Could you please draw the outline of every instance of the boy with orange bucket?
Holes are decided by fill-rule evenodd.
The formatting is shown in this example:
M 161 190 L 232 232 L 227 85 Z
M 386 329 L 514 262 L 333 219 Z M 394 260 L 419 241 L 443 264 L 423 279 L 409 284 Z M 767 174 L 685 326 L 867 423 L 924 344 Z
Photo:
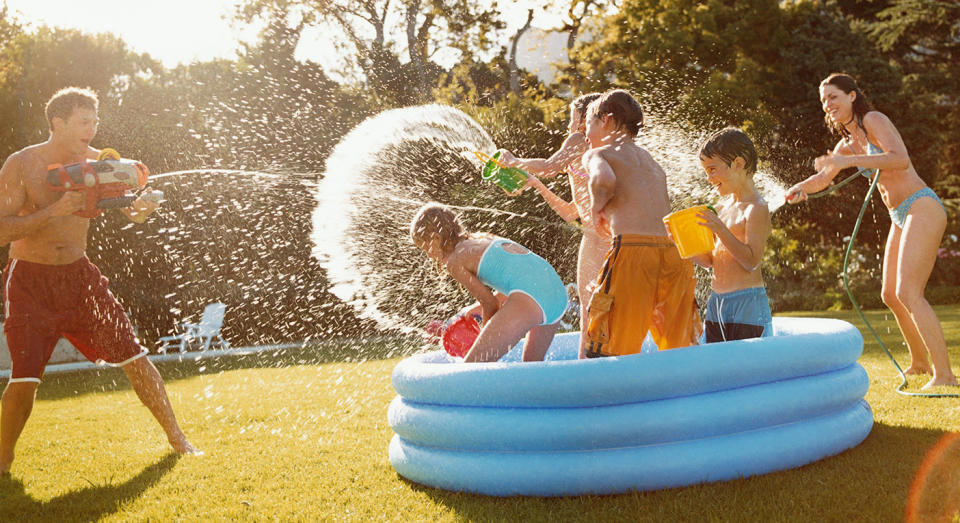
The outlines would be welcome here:
M 771 232 L 770 210 L 752 181 L 757 165 L 757 155 L 753 142 L 740 129 L 727 128 L 715 133 L 706 140 L 699 151 L 699 159 L 709 181 L 721 196 L 731 196 L 733 200 L 714 211 L 701 209 L 697 214 L 698 223 L 711 231 L 717 240 L 712 251 L 691 256 L 694 262 L 705 268 L 712 268 L 712 291 L 707 304 L 704 321 L 704 338 L 706 343 L 743 339 L 772 335 L 772 318 L 760 266 L 766 241 Z

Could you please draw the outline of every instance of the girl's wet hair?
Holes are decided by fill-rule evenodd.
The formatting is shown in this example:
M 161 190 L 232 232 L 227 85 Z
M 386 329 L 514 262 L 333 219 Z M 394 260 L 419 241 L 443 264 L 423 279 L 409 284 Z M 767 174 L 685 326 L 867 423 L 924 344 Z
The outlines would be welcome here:
M 429 202 L 419 209 L 410 224 L 410 233 L 412 242 L 419 248 L 428 240 L 432 234 L 437 234 L 441 241 L 441 248 L 444 253 L 452 252 L 457 243 L 466 238 L 467 234 L 455 213 L 444 205 L 434 202 Z
M 821 82 L 821 87 L 825 85 L 832 85 L 847 94 L 854 91 L 856 94 L 852 107 L 854 117 L 861 128 L 867 133 L 862 123 L 864 116 L 874 108 L 859 87 L 855 79 L 851 76 L 845 73 L 833 73 Z M 842 123 L 832 121 L 829 115 L 825 115 L 824 120 L 827 126 L 832 132 L 845 138 L 849 138 L 850 133 Z
M 719 158 L 729 167 L 738 156 L 745 160 L 745 169 L 748 175 L 753 175 L 757 167 L 757 155 L 754 143 L 741 129 L 729 127 L 713 133 L 703 144 L 700 149 L 699 156 L 707 158 Z
M 601 97 L 601 93 L 589 93 L 580 96 L 573 100 L 570 105 L 578 114 L 585 118 L 589 104 Z
M 609 114 L 617 124 L 617 128 L 626 130 L 632 136 L 636 136 L 643 125 L 643 112 L 639 103 L 628 91 L 621 89 L 614 89 L 604 93 L 596 100 L 590 104 L 588 111 L 588 117 L 598 117 Z

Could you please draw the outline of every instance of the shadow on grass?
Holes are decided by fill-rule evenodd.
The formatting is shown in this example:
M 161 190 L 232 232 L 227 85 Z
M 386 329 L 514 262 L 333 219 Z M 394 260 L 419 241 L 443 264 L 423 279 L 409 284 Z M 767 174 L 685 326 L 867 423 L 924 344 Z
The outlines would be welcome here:
M 447 507 L 460 518 L 473 521 L 497 520 L 510 513 L 510 519 L 527 521 L 554 520 L 675 520 L 708 519 L 731 520 L 811 520 L 818 519 L 872 521 L 902 521 L 911 484 L 922 459 L 946 432 L 942 431 L 885 425 L 878 422 L 863 443 L 838 455 L 794 469 L 732 481 L 647 492 L 634 492 L 616 495 L 589 495 L 560 498 L 513 497 L 501 498 L 446 491 L 417 484 L 397 476 L 413 490 L 424 494 L 440 505 Z
M 121 511 L 125 504 L 139 497 L 170 471 L 180 458 L 178 454 L 170 453 L 157 462 L 143 469 L 139 474 L 120 484 L 99 486 L 95 485 L 66 493 L 48 501 L 37 501 L 25 492 L 24 484 L 18 479 L 7 476 L 0 478 L 0 521 L 94 521 Z
M 235 370 L 254 368 L 279 368 L 302 365 L 313 365 L 342 362 L 357 362 L 386 359 L 408 355 L 421 349 L 416 339 L 409 336 L 371 340 L 342 340 L 307 344 L 301 347 L 267 350 L 260 352 L 238 355 L 227 355 L 211 358 L 200 358 L 201 352 L 184 352 L 182 361 L 162 361 L 154 363 L 166 383 L 181 379 L 188 379 L 202 374 L 206 375 Z M 81 397 L 86 394 L 114 391 L 130 390 L 131 386 L 123 370 L 112 366 L 46 375 L 37 391 L 37 400 L 52 400 Z

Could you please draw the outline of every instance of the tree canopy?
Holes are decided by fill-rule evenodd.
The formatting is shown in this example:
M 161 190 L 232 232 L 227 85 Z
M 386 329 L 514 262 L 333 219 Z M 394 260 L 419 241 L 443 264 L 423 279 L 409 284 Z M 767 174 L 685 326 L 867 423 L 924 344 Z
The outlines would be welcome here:
M 548 156 L 564 140 L 569 101 L 577 94 L 620 86 L 637 93 L 648 113 L 695 137 L 728 125 L 742 128 L 756 141 L 763 166 L 786 184 L 812 173 L 812 160 L 835 141 L 824 125 L 817 90 L 820 80 L 838 70 L 855 75 L 872 103 L 898 126 L 919 174 L 944 197 L 960 198 L 960 8 L 956 2 L 929 0 L 858 1 L 694 0 L 554 0 L 545 7 L 563 14 L 570 59 L 552 85 L 543 84 L 533 72 L 511 68 L 516 27 L 510 30 L 496 3 L 480 0 L 244 0 L 238 7 L 233 22 L 262 28 L 257 41 L 237 49 L 237 57 L 166 68 L 149 56 L 135 53 L 114 36 L 53 27 L 26 28 L 0 6 L 0 150 L 5 156 L 48 136 L 42 106 L 55 90 L 70 85 L 93 88 L 100 94 L 102 124 L 97 141 L 146 162 L 154 173 L 203 169 L 272 170 L 317 180 L 334 145 L 363 119 L 389 109 L 433 102 L 459 107 L 483 126 L 497 144 L 526 156 Z M 806 206 L 778 215 L 773 242 L 782 258 L 770 272 L 775 281 L 808 282 L 815 288 L 836 288 L 833 253 L 850 228 L 861 193 L 849 190 L 821 207 Z M 138 282 L 161 273 L 172 279 L 175 261 L 199 272 L 208 260 L 219 260 L 225 288 L 212 286 L 202 292 L 232 292 L 249 300 L 252 284 L 224 253 L 173 261 L 154 251 L 150 262 L 128 269 L 126 260 L 104 256 L 105 273 L 117 274 L 119 287 L 137 288 Z M 270 252 L 251 251 L 250 256 L 286 256 L 277 264 L 308 269 L 317 286 L 310 288 L 313 312 L 270 310 L 299 333 L 330 332 L 318 311 L 336 303 L 307 249 L 291 246 Z M 184 222 L 163 228 L 169 242 L 187 249 L 208 241 L 224 248 L 253 233 L 234 216 L 226 230 L 186 207 Z M 138 323 L 149 338 L 178 323 L 172 311 L 189 309 L 184 301 L 172 306 L 161 298 L 178 292 L 172 285 L 158 297 L 137 293 Z M 500 206 L 545 222 L 555 219 L 548 208 L 526 195 L 510 201 L 484 193 L 469 182 L 450 189 L 467 203 Z M 216 217 L 249 204 L 266 221 L 276 219 L 297 234 L 309 235 L 308 226 L 271 209 L 251 188 L 248 202 L 234 196 L 217 198 Z M 298 59 L 296 50 L 308 29 L 322 29 L 336 45 L 339 63 L 333 67 Z M 559 251 L 568 247 L 534 228 L 516 229 L 516 238 Z M 277 274 L 271 296 L 282 302 L 302 281 Z M 872 218 L 861 234 L 881 244 L 886 217 Z M 184 195 L 213 189 L 196 180 L 183 186 Z M 233 328 L 258 317 L 253 304 Z M 307 212 L 308 201 L 290 197 L 297 212 Z M 550 186 L 566 195 L 563 181 L 552 181 Z M 212 239 L 186 234 L 186 230 L 205 231 Z M 960 233 L 952 214 L 949 235 Z M 350 315 L 341 303 L 336 318 Z M 276 190 L 299 190 L 280 183 Z

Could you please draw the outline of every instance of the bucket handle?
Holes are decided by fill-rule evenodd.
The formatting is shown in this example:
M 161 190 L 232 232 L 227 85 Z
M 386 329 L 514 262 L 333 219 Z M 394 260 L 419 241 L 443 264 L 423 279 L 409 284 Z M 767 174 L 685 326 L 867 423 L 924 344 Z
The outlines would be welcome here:
M 475 156 L 483 162 L 488 163 L 492 161 L 495 164 L 499 167 L 504 168 L 502 167 L 506 167 L 500 163 L 497 159 L 490 156 L 482 152 L 478 151 L 474 151 Z

